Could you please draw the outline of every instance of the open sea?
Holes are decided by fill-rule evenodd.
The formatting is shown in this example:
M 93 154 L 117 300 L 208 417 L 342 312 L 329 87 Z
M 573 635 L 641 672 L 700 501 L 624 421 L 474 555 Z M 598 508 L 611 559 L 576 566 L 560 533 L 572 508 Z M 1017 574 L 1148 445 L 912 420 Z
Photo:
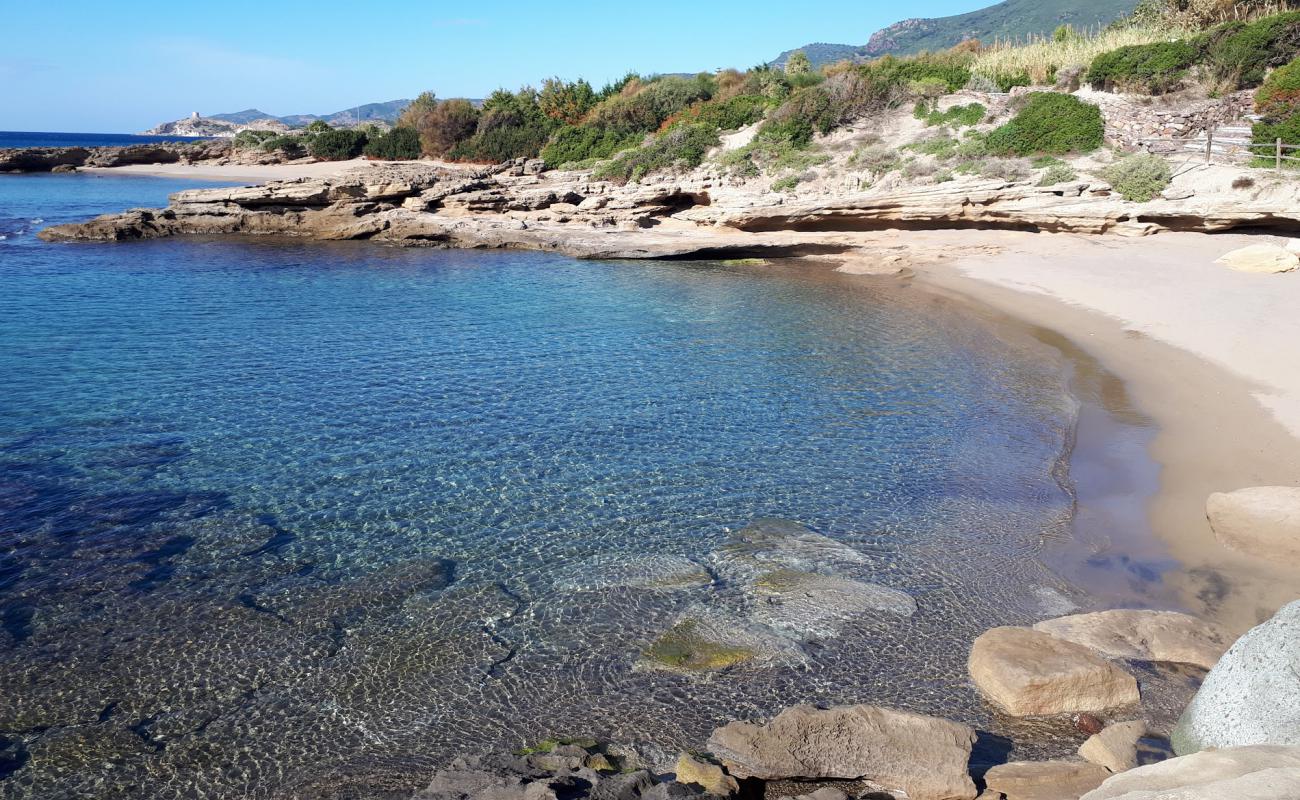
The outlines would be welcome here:
M 566 734 L 626 743 L 651 763 L 700 746 L 718 723 L 766 716 L 795 703 L 875 702 L 961 719 L 979 727 L 1000 755 L 1067 755 L 1074 732 L 1045 731 L 1037 750 L 1021 750 L 1023 728 L 989 710 L 966 681 L 966 650 L 980 631 L 1092 606 L 1095 598 L 1045 565 L 1070 542 L 1074 489 L 1065 467 L 1077 412 L 1068 359 L 1030 335 L 906 283 L 865 281 L 806 267 L 709 262 L 583 262 L 552 254 L 398 249 L 363 243 L 178 239 L 121 244 L 43 244 L 34 235 L 42 226 L 130 207 L 155 206 L 194 181 L 68 174 L 0 178 L 0 798 L 404 797 L 453 755 Z M 748 657 L 719 672 L 663 670 L 684 637 L 709 637 Z M 843 594 L 781 595 L 782 584 L 830 580 Z
M 205 141 L 205 137 L 161 136 L 151 136 L 127 134 L 0 131 L 0 149 L 11 148 L 46 147 L 87 147 L 120 146 L 166 142 Z

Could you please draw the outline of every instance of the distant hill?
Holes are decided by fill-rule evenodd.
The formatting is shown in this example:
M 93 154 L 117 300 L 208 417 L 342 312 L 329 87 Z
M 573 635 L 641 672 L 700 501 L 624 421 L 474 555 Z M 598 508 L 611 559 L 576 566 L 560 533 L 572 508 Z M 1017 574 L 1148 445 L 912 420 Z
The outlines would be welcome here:
M 350 126 L 369 121 L 395 122 L 401 111 L 410 103 L 410 98 L 382 102 L 365 104 L 325 115 L 305 114 L 282 116 L 276 116 L 257 109 L 248 109 L 243 111 L 209 115 L 206 119 L 215 119 L 242 125 L 258 120 L 272 119 L 277 120 L 291 127 L 302 127 L 316 120 L 323 120 L 333 126 Z
M 1019 40 L 1035 35 L 1049 34 L 1063 23 L 1083 29 L 1107 24 L 1131 12 L 1137 6 L 1137 0 L 1006 0 L 983 9 L 951 17 L 907 19 L 876 32 L 864 46 L 816 43 L 801 47 L 815 66 L 846 59 L 863 60 L 888 54 L 903 55 L 945 49 L 968 39 L 975 38 L 987 43 L 997 40 Z M 794 49 L 783 53 L 771 63 L 781 67 Z

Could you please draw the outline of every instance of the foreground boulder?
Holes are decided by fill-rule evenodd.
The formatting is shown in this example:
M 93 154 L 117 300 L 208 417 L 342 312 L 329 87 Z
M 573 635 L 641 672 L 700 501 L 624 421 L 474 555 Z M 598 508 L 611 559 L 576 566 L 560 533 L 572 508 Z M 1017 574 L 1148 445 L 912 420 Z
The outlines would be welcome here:
M 1207 515 L 1215 535 L 1222 544 L 1236 550 L 1264 558 L 1300 559 L 1300 487 L 1253 487 L 1226 493 L 1212 494 L 1207 502 Z
M 1033 629 L 1090 648 L 1112 658 L 1183 663 L 1211 669 L 1233 641 L 1231 634 L 1220 626 L 1178 612 L 1135 610 L 1112 610 L 1074 615 L 1038 622 Z
M 1220 258 L 1216 262 L 1237 271 L 1252 273 L 1284 273 L 1300 268 L 1300 257 L 1286 248 L 1270 244 L 1257 244 L 1231 251 Z
M 1148 726 L 1144 720 L 1117 723 L 1109 726 L 1099 733 L 1092 736 L 1081 745 L 1078 751 L 1080 756 L 1092 763 L 1103 767 L 1112 772 L 1122 772 L 1138 766 L 1138 745 L 1141 738 L 1147 734 Z
M 1017 716 L 1042 716 L 1087 711 L 1101 711 L 1135 704 L 1141 700 L 1136 680 L 1122 669 L 1086 647 L 1029 628 L 1001 627 L 984 632 L 973 644 L 968 662 L 969 674 L 983 695 L 1008 713 Z
M 1207 677 L 1180 720 L 1171 738 L 1175 752 L 1184 755 L 1208 748 L 1221 748 L 1263 744 L 1278 745 L 1300 745 L 1300 600 L 1283 607 L 1271 620 L 1247 632 L 1227 651 Z
M 719 766 L 696 758 L 686 753 L 681 753 L 675 767 L 676 782 L 695 785 L 702 788 L 706 794 L 729 797 L 740 791 L 738 781 Z
M 785 779 L 868 779 L 886 787 L 903 790 L 911 800 L 971 800 L 977 793 L 966 769 L 976 735 L 972 728 L 955 722 L 868 705 L 844 706 L 823 710 L 802 704 L 785 710 L 765 726 L 736 721 L 715 730 L 708 743 L 709 750 L 738 778 Z
M 980 799 L 997 800 L 1076 800 L 1084 794 L 1100 786 L 1111 774 L 1104 768 L 1093 763 L 1062 761 L 1042 762 L 1013 762 L 996 766 L 988 770 L 985 776 L 986 792 Z
M 1137 768 L 1108 778 L 1101 787 L 1084 795 L 1082 800 L 1294 800 L 1300 796 L 1300 747 L 1254 746 L 1203 752 Z

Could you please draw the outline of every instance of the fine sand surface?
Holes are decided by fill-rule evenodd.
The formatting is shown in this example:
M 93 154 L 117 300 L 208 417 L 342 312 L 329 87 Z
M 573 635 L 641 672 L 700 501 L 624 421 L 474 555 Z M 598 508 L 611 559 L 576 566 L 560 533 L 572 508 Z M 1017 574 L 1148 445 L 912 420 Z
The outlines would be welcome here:
M 113 167 L 84 168 L 79 171 L 90 173 L 171 177 L 201 180 L 243 182 L 262 182 L 300 178 L 321 178 L 334 176 L 356 169 L 368 169 L 377 164 L 390 164 L 394 162 L 373 162 L 359 158 L 345 161 L 264 165 L 164 164 L 148 164 Z
M 1139 239 L 982 231 L 941 231 L 896 234 L 926 248 L 945 242 L 950 259 L 917 265 L 921 281 L 967 296 L 1042 328 L 1042 338 L 1067 350 L 1074 346 L 1103 366 L 1108 375 L 1082 376 L 1080 389 L 1115 413 L 1140 413 L 1156 424 L 1150 452 L 1161 468 L 1159 488 L 1149 508 L 1149 523 L 1183 567 L 1165 576 L 1188 609 L 1242 632 L 1300 594 L 1300 565 L 1271 562 L 1232 552 L 1217 543 L 1204 514 L 1208 494 L 1255 485 L 1298 485 L 1300 475 L 1300 272 L 1276 275 L 1240 274 L 1212 262 L 1230 249 L 1277 238 L 1242 235 L 1166 234 Z M 1119 474 L 1123 454 L 1116 452 L 1115 500 L 1134 492 Z M 1115 541 L 1125 541 L 1131 532 L 1114 530 Z M 1093 453 L 1093 463 L 1105 463 L 1106 453 Z

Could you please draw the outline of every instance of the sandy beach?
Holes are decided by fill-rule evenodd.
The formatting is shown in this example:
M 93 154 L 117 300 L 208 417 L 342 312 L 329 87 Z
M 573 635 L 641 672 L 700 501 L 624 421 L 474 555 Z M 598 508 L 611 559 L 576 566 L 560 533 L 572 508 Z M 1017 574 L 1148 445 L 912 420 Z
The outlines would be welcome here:
M 1170 574 L 1185 605 L 1240 632 L 1270 616 L 1279 606 L 1294 599 L 1300 583 L 1300 566 L 1274 563 L 1233 552 L 1217 543 L 1204 514 L 1208 494 L 1256 485 L 1295 485 L 1300 470 L 1300 356 L 1300 273 L 1261 275 L 1234 272 L 1213 262 L 1224 252 L 1274 236 L 1169 234 L 1137 239 L 1001 232 L 952 231 L 898 234 L 934 244 L 947 241 L 952 253 L 975 252 L 917 268 L 922 281 L 961 294 L 1042 328 L 1046 341 L 1058 335 L 1098 362 L 1109 374 L 1081 388 L 1121 414 L 1133 409 L 1153 421 L 1156 430 L 1150 452 L 1161 468 L 1159 489 L 1149 508 L 1150 526 L 1184 568 Z M 1117 485 L 1117 495 L 1133 490 Z
M 112 167 L 82 167 L 81 172 L 111 175 L 143 175 L 213 181 L 222 181 L 260 183 L 269 181 L 302 178 L 326 178 L 357 170 L 368 169 L 380 164 L 396 162 L 376 162 L 361 158 L 349 160 L 263 165 L 217 164 L 146 164 Z

